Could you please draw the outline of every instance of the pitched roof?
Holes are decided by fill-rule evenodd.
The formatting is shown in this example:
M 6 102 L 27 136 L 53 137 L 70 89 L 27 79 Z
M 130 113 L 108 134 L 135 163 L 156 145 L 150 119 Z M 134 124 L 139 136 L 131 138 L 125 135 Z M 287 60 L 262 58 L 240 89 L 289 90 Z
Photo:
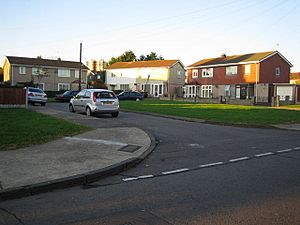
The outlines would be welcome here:
M 293 65 L 287 60 L 277 51 L 270 51 L 266 52 L 262 52 L 246 54 L 241 55 L 225 56 L 214 58 L 204 59 L 197 62 L 187 67 L 199 67 L 212 66 L 216 66 L 230 64 L 238 64 L 250 62 L 258 62 L 262 61 L 267 58 L 276 54 L 278 54 L 291 66 Z
M 300 72 L 294 72 L 290 74 L 290 79 L 300 79 Z
M 152 67 L 169 67 L 180 61 L 178 60 L 151 60 L 149 61 L 143 61 L 125 62 L 117 62 L 109 66 L 107 69 L 114 69 L 131 68 L 135 68 Z
M 38 66 L 44 66 L 57 67 L 62 68 L 60 67 L 67 68 L 73 68 L 75 69 L 80 67 L 80 62 L 68 61 L 59 60 L 55 60 L 36 58 L 21 57 L 11 56 L 7 56 L 7 58 L 11 64 L 25 65 Z M 82 69 L 88 69 L 83 63 L 82 65 Z

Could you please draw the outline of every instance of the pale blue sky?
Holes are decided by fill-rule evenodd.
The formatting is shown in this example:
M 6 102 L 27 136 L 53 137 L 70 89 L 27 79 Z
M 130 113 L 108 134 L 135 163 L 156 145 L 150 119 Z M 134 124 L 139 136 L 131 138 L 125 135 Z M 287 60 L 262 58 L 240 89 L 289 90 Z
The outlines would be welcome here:
M 0 56 L 2 60 L 5 55 L 32 57 L 40 55 L 44 58 L 50 58 L 59 57 L 65 60 L 79 60 L 79 43 L 83 42 L 83 61 L 102 58 L 108 60 L 113 56 L 117 56 L 128 50 L 132 50 L 137 56 L 155 51 L 166 59 L 180 59 L 186 66 L 204 58 L 217 57 L 224 53 L 230 55 L 275 50 L 279 50 L 294 66 L 291 71 L 300 71 L 300 0 L 212 0 L 208 1 L 200 0 L 84 0 L 0 0 L 1 11 Z

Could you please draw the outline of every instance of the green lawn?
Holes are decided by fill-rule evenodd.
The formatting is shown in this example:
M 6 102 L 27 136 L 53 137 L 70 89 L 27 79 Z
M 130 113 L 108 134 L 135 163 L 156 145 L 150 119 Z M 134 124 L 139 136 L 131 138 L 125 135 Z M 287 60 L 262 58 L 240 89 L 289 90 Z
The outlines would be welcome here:
M 135 111 L 149 112 L 183 117 L 203 119 L 209 122 L 215 123 L 258 126 L 268 126 L 273 124 L 292 123 L 300 123 L 300 111 L 281 109 L 276 109 L 268 107 L 254 106 L 229 105 L 223 104 L 199 104 L 174 101 L 155 100 L 151 99 L 146 99 L 142 101 L 121 101 L 120 104 L 121 110 L 124 109 Z
M 60 119 L 45 115 L 25 109 L 0 109 L 0 138 L 0 150 L 9 150 L 32 145 L 37 144 L 43 143 L 68 135 L 72 135 L 80 133 L 86 131 L 91 129 L 80 125 L 74 124 L 65 120 Z

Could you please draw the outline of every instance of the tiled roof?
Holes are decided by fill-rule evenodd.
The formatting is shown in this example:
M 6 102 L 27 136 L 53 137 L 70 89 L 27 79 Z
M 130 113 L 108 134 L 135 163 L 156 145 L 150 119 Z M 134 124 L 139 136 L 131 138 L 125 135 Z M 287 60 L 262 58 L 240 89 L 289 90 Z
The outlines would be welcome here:
M 135 68 L 152 67 L 169 67 L 173 65 L 180 60 L 152 60 L 150 61 L 144 61 L 126 62 L 117 62 L 109 66 L 107 69 L 114 69 L 131 68 Z
M 294 72 L 290 74 L 290 79 L 300 79 L 300 72 Z
M 46 66 L 55 67 L 62 68 L 60 67 L 67 68 L 73 68 L 75 69 L 80 67 L 80 62 L 69 61 L 57 60 L 44 59 L 36 58 L 21 57 L 11 56 L 7 56 L 8 61 L 9 59 L 10 64 L 26 65 L 35 66 Z M 82 65 L 82 69 L 88 69 L 83 63 Z
M 187 67 L 211 66 L 214 66 L 228 64 L 234 64 L 250 62 L 258 62 L 273 54 L 279 53 L 276 51 L 270 51 L 268 52 L 264 52 L 254 53 L 239 55 L 227 56 L 223 56 L 216 58 L 214 58 L 204 59 L 193 64 Z

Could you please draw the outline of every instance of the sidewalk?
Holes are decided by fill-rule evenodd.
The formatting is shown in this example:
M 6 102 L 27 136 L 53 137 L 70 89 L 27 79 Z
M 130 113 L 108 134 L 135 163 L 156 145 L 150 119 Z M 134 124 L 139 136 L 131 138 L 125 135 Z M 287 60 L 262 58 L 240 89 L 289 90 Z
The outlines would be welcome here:
M 0 152 L 0 200 L 23 197 L 56 189 L 70 187 L 75 185 L 86 184 L 94 181 L 102 177 L 117 173 L 143 160 L 155 148 L 155 141 L 153 137 L 140 129 L 132 127 L 123 127 L 121 128 L 101 128 L 72 137 L 67 137 L 47 143 L 10 151 L 4 151 Z

